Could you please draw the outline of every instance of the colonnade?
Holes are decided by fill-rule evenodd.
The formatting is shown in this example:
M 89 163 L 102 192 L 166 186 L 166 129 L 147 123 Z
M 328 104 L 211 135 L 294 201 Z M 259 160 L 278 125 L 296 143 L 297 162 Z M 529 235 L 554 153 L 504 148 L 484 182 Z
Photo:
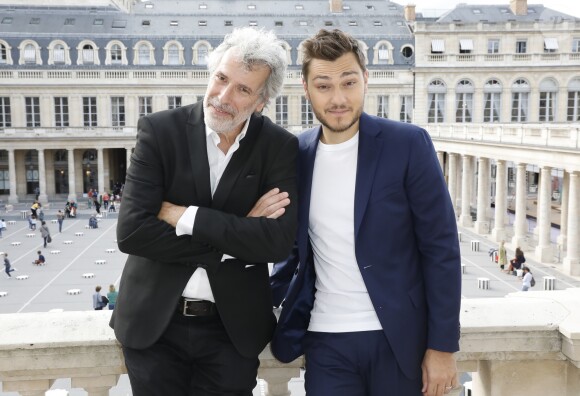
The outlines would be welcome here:
M 17 159 L 16 151 L 28 151 L 28 148 L 24 149 L 7 148 L 8 156 L 9 193 L 8 198 L 8 203 L 18 203 L 22 198 L 22 191 L 26 191 L 26 165 L 21 155 Z M 80 152 L 86 150 L 91 150 L 94 148 L 82 148 L 67 148 L 67 153 L 68 193 L 67 200 L 77 200 L 79 194 L 83 195 L 83 160 Z M 48 186 L 47 160 L 46 151 L 52 151 L 53 149 L 46 148 L 36 149 L 38 156 L 38 173 L 39 201 L 45 203 L 49 201 L 49 194 L 50 190 Z M 97 189 L 101 192 L 109 189 L 105 177 L 108 169 L 105 165 L 105 151 L 109 149 L 115 149 L 120 147 L 96 147 L 97 173 Z M 126 154 L 126 167 L 128 168 L 133 147 L 124 147 Z M 75 159 L 75 150 L 79 151 Z M 48 170 L 53 170 L 53 166 Z
M 527 207 L 528 197 L 526 182 L 527 163 L 514 163 L 515 177 L 515 216 L 512 229 L 508 228 L 508 181 L 507 162 L 503 159 L 495 159 L 495 181 L 491 177 L 491 158 L 477 157 L 477 167 L 474 167 L 476 156 L 447 153 L 448 162 L 444 162 L 445 153 L 440 151 L 438 157 L 447 178 L 449 191 L 457 216 L 459 226 L 466 227 L 473 227 L 478 234 L 490 234 L 490 238 L 496 242 L 505 240 L 515 248 L 519 246 L 528 250 L 532 248 L 537 261 L 552 263 L 556 253 L 555 248 L 559 248 L 563 255 L 563 270 L 570 275 L 580 276 L 580 171 L 564 169 L 560 201 L 560 235 L 555 246 L 551 243 L 550 236 L 553 212 L 552 203 L 552 166 L 540 166 L 536 213 L 537 225 L 533 232 L 538 242 L 528 247 Z M 494 190 L 494 208 L 490 208 L 490 198 Z M 474 223 L 472 216 L 472 207 L 476 207 Z M 478 191 L 474 200 L 474 188 Z

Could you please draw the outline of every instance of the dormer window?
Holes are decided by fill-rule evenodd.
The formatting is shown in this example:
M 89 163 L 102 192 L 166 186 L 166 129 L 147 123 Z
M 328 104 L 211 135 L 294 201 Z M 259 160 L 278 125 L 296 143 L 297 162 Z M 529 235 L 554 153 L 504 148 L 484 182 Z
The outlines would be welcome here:
M 247 7 L 249 10 L 254 10 L 256 9 L 256 5 L 254 4 L 248 4 Z

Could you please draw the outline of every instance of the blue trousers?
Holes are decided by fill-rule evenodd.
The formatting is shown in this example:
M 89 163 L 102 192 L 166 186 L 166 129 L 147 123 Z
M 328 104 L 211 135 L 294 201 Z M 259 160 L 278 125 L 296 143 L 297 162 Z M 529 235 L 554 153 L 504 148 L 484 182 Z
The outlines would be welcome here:
M 419 367 L 417 379 L 410 379 L 405 376 L 400 369 L 387 339 L 382 331 L 366 331 L 362 332 L 336 333 L 308 332 L 304 342 L 306 366 L 305 379 L 306 396 L 421 396 L 422 380 Z

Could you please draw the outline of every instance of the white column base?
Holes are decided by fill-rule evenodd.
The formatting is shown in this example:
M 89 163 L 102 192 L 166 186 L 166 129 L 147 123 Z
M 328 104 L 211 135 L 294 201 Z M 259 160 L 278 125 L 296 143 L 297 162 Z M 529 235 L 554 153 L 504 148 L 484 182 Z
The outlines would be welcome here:
M 69 194 L 67 199 L 69 200 L 67 201 L 73 201 L 77 202 L 77 198 L 76 194 Z
M 527 244 L 526 245 L 525 237 L 523 236 L 514 236 L 511 241 L 512 246 L 515 248 L 515 247 L 519 247 L 523 249 L 525 248 Z
M 18 196 L 16 195 L 10 195 L 8 199 L 8 203 L 12 204 L 19 203 Z
M 40 194 L 39 197 L 38 201 L 42 203 L 46 203 L 48 202 L 48 198 L 47 194 Z
M 557 244 L 560 246 L 562 251 L 566 250 L 567 248 L 567 235 L 560 234 L 557 238 Z
M 494 228 L 492 231 L 491 236 L 492 240 L 493 240 L 496 242 L 501 242 L 501 241 L 506 239 L 507 234 L 505 229 L 500 229 Z
M 489 234 L 490 230 L 489 231 L 490 223 L 487 221 L 475 221 L 474 224 L 475 232 L 479 234 Z
M 580 276 L 580 259 L 576 258 L 571 258 L 565 257 L 563 261 L 563 269 L 566 274 L 574 276 Z
M 542 262 L 553 262 L 553 250 L 552 246 L 536 246 L 535 251 L 536 259 Z
M 473 221 L 471 215 L 468 214 L 468 215 L 461 214 L 459 218 L 459 225 L 463 227 L 472 227 L 473 225 Z

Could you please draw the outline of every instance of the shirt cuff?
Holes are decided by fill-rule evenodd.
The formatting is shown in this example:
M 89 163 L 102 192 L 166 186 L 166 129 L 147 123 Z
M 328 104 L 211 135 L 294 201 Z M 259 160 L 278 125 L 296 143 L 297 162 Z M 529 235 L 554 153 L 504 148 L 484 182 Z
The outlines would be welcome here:
M 187 235 L 192 235 L 195 219 L 198 207 L 196 206 L 189 206 L 180 218 L 176 226 L 176 236 Z

